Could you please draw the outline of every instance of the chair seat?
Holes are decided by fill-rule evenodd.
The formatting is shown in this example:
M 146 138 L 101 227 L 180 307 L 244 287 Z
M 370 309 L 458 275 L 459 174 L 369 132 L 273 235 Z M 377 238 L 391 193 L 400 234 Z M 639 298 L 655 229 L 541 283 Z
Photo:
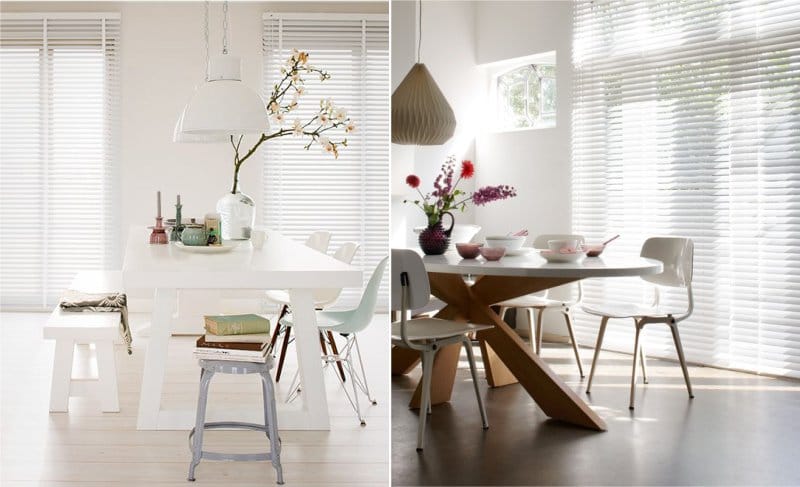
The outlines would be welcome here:
M 317 311 L 316 314 L 317 327 L 321 329 L 334 329 L 338 326 L 342 325 L 345 321 L 331 318 L 325 312 Z M 289 314 L 281 319 L 279 323 L 284 326 L 289 327 L 293 327 L 293 315 Z
M 290 296 L 288 291 L 284 290 L 269 290 L 265 292 L 265 294 L 267 299 L 272 302 L 281 305 L 291 306 L 291 301 Z M 315 308 L 322 308 L 329 305 L 334 301 L 331 300 L 315 300 L 314 304 Z
M 665 317 L 670 314 L 660 307 L 656 307 L 630 303 L 605 303 L 599 306 L 582 306 L 583 311 L 589 314 L 599 316 L 606 316 L 610 318 L 627 318 L 650 317 Z
M 547 308 L 560 307 L 566 304 L 562 301 L 548 298 L 546 296 L 533 294 L 527 295 L 497 303 L 498 306 L 512 308 Z
M 492 325 L 479 325 L 433 318 L 419 318 L 407 321 L 406 330 L 408 340 L 412 341 L 442 339 L 454 337 L 468 333 L 492 328 Z M 402 340 L 401 333 L 401 322 L 396 322 L 392 324 L 392 341 L 398 341 Z

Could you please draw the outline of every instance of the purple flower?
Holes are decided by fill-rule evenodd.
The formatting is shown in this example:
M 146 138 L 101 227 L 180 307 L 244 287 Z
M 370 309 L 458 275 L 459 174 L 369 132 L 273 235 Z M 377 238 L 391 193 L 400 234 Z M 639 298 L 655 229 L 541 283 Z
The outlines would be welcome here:
M 500 185 L 496 186 L 485 186 L 475 191 L 472 196 L 472 200 L 476 206 L 482 206 L 488 203 L 513 197 L 517 195 L 515 188 L 507 185 Z

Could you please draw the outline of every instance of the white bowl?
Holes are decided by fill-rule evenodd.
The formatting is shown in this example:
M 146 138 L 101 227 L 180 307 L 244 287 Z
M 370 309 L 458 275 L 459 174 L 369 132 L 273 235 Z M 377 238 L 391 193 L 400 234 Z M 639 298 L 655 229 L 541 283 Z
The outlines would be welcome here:
M 563 249 L 577 249 L 579 242 L 577 239 L 557 239 L 555 240 L 547 240 L 548 247 L 551 251 L 558 252 Z
M 582 251 L 570 253 L 564 253 L 556 252 L 548 250 L 541 250 L 539 253 L 541 257 L 545 258 L 548 262 L 553 263 L 576 263 L 581 261 L 586 257 L 586 253 Z
M 508 251 L 514 252 L 520 249 L 523 245 L 526 239 L 526 236 L 503 236 L 495 235 L 485 237 L 487 247 L 503 247 Z

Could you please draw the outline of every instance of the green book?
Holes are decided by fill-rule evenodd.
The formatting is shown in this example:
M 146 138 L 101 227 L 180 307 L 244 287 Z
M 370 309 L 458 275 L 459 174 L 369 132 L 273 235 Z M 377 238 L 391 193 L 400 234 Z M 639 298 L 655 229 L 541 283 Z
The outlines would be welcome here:
M 264 317 L 254 314 L 245 314 L 243 315 L 231 315 L 205 316 L 205 329 L 207 333 L 218 335 L 234 335 L 264 333 L 269 333 L 270 327 L 270 321 Z

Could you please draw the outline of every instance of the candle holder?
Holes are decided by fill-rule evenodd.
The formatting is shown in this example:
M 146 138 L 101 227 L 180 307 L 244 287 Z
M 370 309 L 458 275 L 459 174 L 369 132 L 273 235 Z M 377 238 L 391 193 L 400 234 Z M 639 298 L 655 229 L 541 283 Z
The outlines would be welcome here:
M 156 224 L 152 229 L 149 240 L 150 244 L 168 244 L 168 237 L 162 223 L 163 218 L 159 216 L 156 219 Z
M 184 228 L 184 225 L 182 225 L 182 206 L 179 202 L 175 205 L 176 209 L 176 215 L 175 224 L 172 228 L 170 234 L 170 241 L 176 242 L 177 241 L 181 241 L 181 234 Z

